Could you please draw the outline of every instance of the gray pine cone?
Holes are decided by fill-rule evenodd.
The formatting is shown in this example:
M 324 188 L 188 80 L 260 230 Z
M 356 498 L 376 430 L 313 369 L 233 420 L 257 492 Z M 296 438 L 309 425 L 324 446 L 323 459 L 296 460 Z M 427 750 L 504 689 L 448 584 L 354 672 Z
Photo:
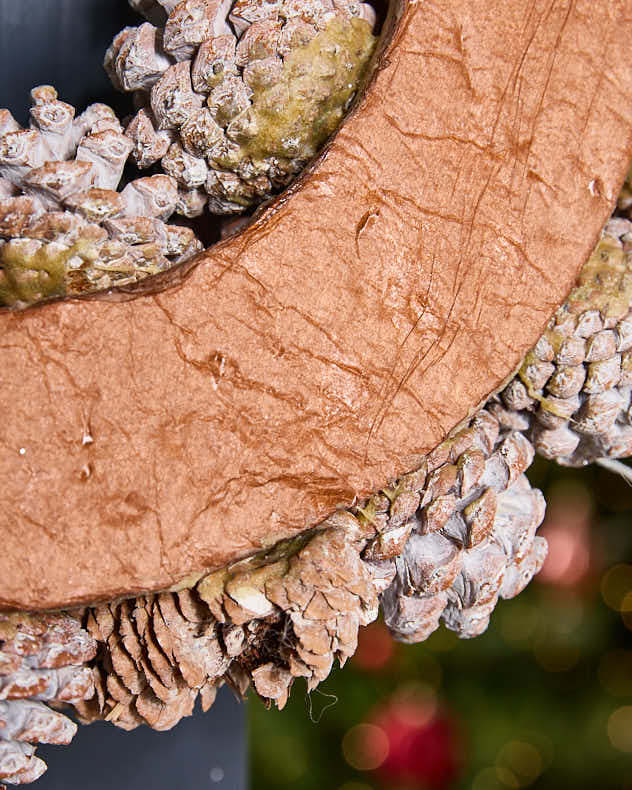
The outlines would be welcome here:
M 551 321 L 548 328 L 535 347 L 526 357 L 518 374 L 490 408 L 504 427 L 526 432 L 530 436 L 538 453 L 563 465 L 582 466 L 604 458 L 629 457 L 632 453 L 632 416 L 631 405 L 632 379 L 632 222 L 616 217 L 609 221 L 596 248 L 581 273 L 578 285 Z
M 461 637 L 477 636 L 485 630 L 499 597 L 512 598 L 521 591 L 542 566 L 547 551 L 546 540 L 534 535 L 544 516 L 545 505 L 542 493 L 531 488 L 524 473 L 533 460 L 534 452 L 528 440 L 518 432 L 500 430 L 497 420 L 485 409 L 475 417 L 470 426 L 442 445 L 427 458 L 428 477 L 419 492 L 403 478 L 386 512 L 384 499 L 374 498 L 368 514 L 376 518 L 390 516 L 376 538 L 369 545 L 362 556 L 384 560 L 393 556 L 396 570 L 395 580 L 381 597 L 385 622 L 395 637 L 404 642 L 424 641 L 438 626 L 440 619 Z
M 76 731 L 76 725 L 64 715 L 46 705 L 48 701 L 71 704 L 93 696 L 94 690 L 91 671 L 86 665 L 96 654 L 96 643 L 81 627 L 77 620 L 64 614 L 29 615 L 21 614 L 0 614 L 0 780 L 12 785 L 33 782 L 47 769 L 45 763 L 34 754 L 37 743 L 56 744 L 69 744 Z
M 338 125 L 358 87 L 375 44 L 372 30 L 376 16 L 371 6 L 358 0 L 215 0 L 129 0 L 149 21 L 136 28 L 126 28 L 115 38 L 103 62 L 116 89 L 133 92 L 139 109 L 126 131 L 134 146 L 132 156 L 141 169 L 161 161 L 162 169 L 176 180 L 181 193 L 177 211 L 189 217 L 201 215 L 205 207 L 217 214 L 241 213 L 285 187 L 304 167 Z
M 191 229 L 166 224 L 179 199 L 175 183 L 169 176 L 157 175 L 132 181 L 121 191 L 116 191 L 132 146 L 112 109 L 102 104 L 93 105 L 76 118 L 74 107 L 58 100 L 56 91 L 48 85 L 32 90 L 31 128 L 22 130 L 7 110 L 0 110 L 0 306 L 20 308 L 44 299 L 75 295 L 130 284 L 185 260 L 202 248 Z

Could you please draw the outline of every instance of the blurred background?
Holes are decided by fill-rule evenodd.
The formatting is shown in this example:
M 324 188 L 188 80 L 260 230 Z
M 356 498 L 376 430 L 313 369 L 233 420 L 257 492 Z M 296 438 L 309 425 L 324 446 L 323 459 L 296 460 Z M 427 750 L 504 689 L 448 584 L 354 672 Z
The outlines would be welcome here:
M 308 696 L 297 682 L 285 711 L 266 710 L 255 697 L 249 701 L 251 790 L 390 790 L 453 790 L 514 790 L 520 788 L 591 790 L 632 790 L 632 488 L 620 477 L 596 466 L 580 470 L 565 469 L 537 459 L 528 476 L 544 492 L 548 503 L 547 517 L 540 531 L 549 541 L 549 556 L 543 570 L 518 598 L 498 603 L 487 632 L 474 640 L 460 640 L 443 627 L 422 644 L 412 646 L 393 643 L 381 622 L 362 629 L 356 657 Z

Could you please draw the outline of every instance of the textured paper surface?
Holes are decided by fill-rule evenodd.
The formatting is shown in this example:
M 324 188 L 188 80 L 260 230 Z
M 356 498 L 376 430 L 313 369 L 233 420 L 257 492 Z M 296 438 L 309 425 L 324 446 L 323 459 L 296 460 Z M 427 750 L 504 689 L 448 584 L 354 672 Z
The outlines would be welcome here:
M 608 216 L 627 166 L 632 140 L 632 67 L 626 48 L 632 34 L 632 13 L 627 3 L 429 0 L 407 6 L 397 33 L 364 100 L 301 186 L 273 207 L 246 233 L 208 251 L 184 281 L 162 293 L 124 302 L 59 303 L 23 313 L 0 315 L 1 402 L 4 418 L 0 432 L 1 516 L 0 601 L 4 606 L 49 607 L 165 587 L 195 571 L 216 567 L 311 525 L 412 467 L 511 372 L 564 298 Z

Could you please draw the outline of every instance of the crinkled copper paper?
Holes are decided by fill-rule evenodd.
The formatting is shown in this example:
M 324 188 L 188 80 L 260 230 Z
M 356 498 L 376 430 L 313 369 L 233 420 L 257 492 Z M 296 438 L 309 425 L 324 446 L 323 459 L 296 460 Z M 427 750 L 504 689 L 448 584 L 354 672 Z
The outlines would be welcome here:
M 157 294 L 144 294 L 130 301 L 58 302 L 35 310 L 0 315 L 1 404 L 0 473 L 2 478 L 0 604 L 38 609 L 165 587 L 196 571 L 220 566 L 318 522 L 339 505 L 348 504 L 411 468 L 513 370 L 568 292 L 611 209 L 628 163 L 632 140 L 632 62 L 627 52 L 632 33 L 632 10 L 626 1 L 427 0 L 407 5 L 367 93 L 326 152 L 296 188 L 263 213 L 247 231 L 208 251 L 186 278 Z

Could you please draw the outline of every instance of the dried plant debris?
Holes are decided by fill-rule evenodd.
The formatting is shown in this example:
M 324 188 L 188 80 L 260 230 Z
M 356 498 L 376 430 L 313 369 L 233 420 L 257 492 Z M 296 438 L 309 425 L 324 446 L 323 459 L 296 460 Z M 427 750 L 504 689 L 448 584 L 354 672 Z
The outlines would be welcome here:
M 33 90 L 30 128 L 22 129 L 7 110 L 0 110 L 0 306 L 18 308 L 51 298 L 77 295 L 132 283 L 182 262 L 200 250 L 201 245 L 190 228 L 166 224 L 179 200 L 176 182 L 165 174 L 136 179 L 117 191 L 133 143 L 126 137 L 112 109 L 97 103 L 75 118 L 75 108 L 59 100 L 53 87 L 43 86 Z
M 520 432 L 501 430 L 495 417 L 484 410 L 470 424 L 430 454 L 420 469 L 401 478 L 391 489 L 373 496 L 363 507 L 335 513 L 316 529 L 275 546 L 273 550 L 202 578 L 191 589 L 146 596 L 83 610 L 84 626 L 99 644 L 99 657 L 93 670 L 97 696 L 77 706 L 84 721 L 103 717 L 128 730 L 142 723 L 164 730 L 191 713 L 198 694 L 205 709 L 212 703 L 218 686 L 226 682 L 242 695 L 251 684 L 261 697 L 283 708 L 295 678 L 305 678 L 310 691 L 329 675 L 335 660 L 343 664 L 356 650 L 358 628 L 376 619 L 381 601 L 387 623 L 395 636 L 407 642 L 425 639 L 442 621 L 465 638 L 482 632 L 499 597 L 513 597 L 524 587 L 543 562 L 547 543 L 534 535 L 544 513 L 543 497 L 530 487 L 523 473 L 533 459 L 533 448 Z
M 581 273 L 578 285 L 551 321 L 545 333 L 525 359 L 517 376 L 503 391 L 497 404 L 491 407 L 502 424 L 525 432 L 531 438 L 538 453 L 565 465 L 581 466 L 603 458 L 627 457 L 632 455 L 632 309 L 632 222 L 616 216 L 609 221 L 596 248 Z
M 91 669 L 87 665 L 96 655 L 96 643 L 75 618 L 62 614 L 27 615 L 28 614 L 0 614 L 0 781 L 12 785 L 33 782 L 47 769 L 45 763 L 34 754 L 37 744 L 69 744 L 76 731 L 76 724 L 45 702 L 72 704 L 95 695 Z
M 132 156 L 141 169 L 161 161 L 162 169 L 176 180 L 182 196 L 177 209 L 187 216 L 197 216 L 207 208 L 217 214 L 241 213 L 282 189 L 301 171 L 339 124 L 359 87 L 375 45 L 373 7 L 357 0 L 194 0 L 131 0 L 131 5 L 150 20 L 136 28 L 125 28 L 114 40 L 105 57 L 105 67 L 117 89 L 133 93 L 139 110 L 126 129 L 133 144 Z

